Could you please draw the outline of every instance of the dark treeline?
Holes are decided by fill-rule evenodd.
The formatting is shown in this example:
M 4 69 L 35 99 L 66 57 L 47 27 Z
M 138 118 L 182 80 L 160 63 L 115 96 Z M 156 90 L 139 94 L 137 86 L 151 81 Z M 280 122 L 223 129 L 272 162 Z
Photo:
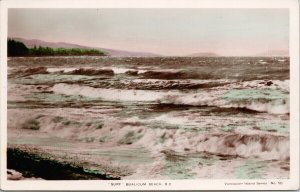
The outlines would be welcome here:
M 8 53 L 8 56 L 25 56 L 29 54 L 29 50 L 22 42 L 16 41 L 12 39 L 8 39 L 7 49 Z
M 40 47 L 29 48 L 23 43 L 12 39 L 8 39 L 8 56 L 36 56 L 78 56 L 82 55 L 99 56 L 103 56 L 107 55 L 103 52 L 99 50 L 93 49 L 89 49 L 69 48 L 54 48 L 46 47 L 38 46 Z

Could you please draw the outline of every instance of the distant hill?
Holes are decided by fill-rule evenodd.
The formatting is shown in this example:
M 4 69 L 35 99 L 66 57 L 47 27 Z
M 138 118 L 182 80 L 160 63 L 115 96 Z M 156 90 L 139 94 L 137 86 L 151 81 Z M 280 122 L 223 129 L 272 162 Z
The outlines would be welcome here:
M 29 39 L 14 37 L 12 37 L 12 39 L 23 42 L 28 48 L 32 48 L 35 46 L 39 47 L 38 46 L 54 48 L 72 48 L 91 49 L 97 49 L 105 52 L 108 53 L 109 56 L 118 57 L 151 57 L 162 56 L 157 54 L 145 52 L 137 52 L 121 50 L 112 49 L 96 47 L 92 47 L 81 45 L 71 43 L 61 42 L 49 42 L 41 40 L 35 39 Z
M 289 51 L 287 50 L 268 50 L 268 51 L 261 53 L 260 53 L 255 56 L 260 56 L 273 57 L 277 56 L 282 57 L 288 57 L 289 55 Z
M 221 56 L 217 54 L 212 52 L 201 52 L 197 53 L 194 53 L 186 56 L 191 57 L 217 57 Z

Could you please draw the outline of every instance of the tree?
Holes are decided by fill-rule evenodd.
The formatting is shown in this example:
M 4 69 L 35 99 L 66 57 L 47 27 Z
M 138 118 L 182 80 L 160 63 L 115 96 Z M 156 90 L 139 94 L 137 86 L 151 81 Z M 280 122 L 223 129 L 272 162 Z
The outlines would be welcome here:
M 16 41 L 12 39 L 8 39 L 8 56 L 25 56 L 29 54 L 29 50 L 22 42 Z

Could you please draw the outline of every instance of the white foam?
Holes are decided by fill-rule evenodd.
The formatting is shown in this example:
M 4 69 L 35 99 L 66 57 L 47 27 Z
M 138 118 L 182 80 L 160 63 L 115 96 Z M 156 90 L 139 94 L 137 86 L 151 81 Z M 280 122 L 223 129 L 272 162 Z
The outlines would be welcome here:
M 103 69 L 110 70 L 108 69 L 113 70 L 114 74 L 123 74 L 129 71 L 134 71 L 134 70 L 127 68 L 123 68 L 114 67 L 110 68 L 101 68 Z
M 47 68 L 47 72 L 52 73 L 61 72 L 66 73 L 74 71 L 78 69 L 79 68 Z
M 132 69 L 128 68 L 111 67 L 98 68 L 88 67 L 80 67 L 76 68 L 47 68 L 47 72 L 52 73 L 62 72 L 65 73 L 71 72 L 80 69 L 87 69 L 104 70 L 111 70 L 115 73 L 113 74 L 124 74 L 129 71 L 137 71 L 139 75 L 140 74 L 147 72 L 147 70 Z
M 146 70 L 138 70 L 138 74 L 142 74 L 148 71 Z
M 245 108 L 261 112 L 266 112 L 274 114 L 285 114 L 289 113 L 289 100 L 271 100 L 267 102 L 252 101 L 252 102 L 244 101 L 246 102 L 238 102 L 230 100 L 222 99 L 222 96 L 229 90 L 216 90 L 209 92 L 202 91 L 195 93 L 183 93 L 175 90 L 169 91 L 138 90 L 105 89 L 99 88 L 95 88 L 87 86 L 83 86 L 74 84 L 67 84 L 62 83 L 54 85 L 53 90 L 56 93 L 68 95 L 80 95 L 88 97 L 96 98 L 100 98 L 104 100 L 113 101 L 152 102 L 173 104 L 180 105 L 184 105 L 201 106 L 205 105 L 210 106 L 214 106 L 226 108 Z
M 288 114 L 289 112 L 289 104 L 288 99 L 286 103 L 279 103 L 275 101 L 271 102 L 263 103 L 258 102 L 254 102 L 254 101 L 249 104 L 232 104 L 224 105 L 223 107 L 243 108 L 245 108 L 260 112 L 266 112 L 272 114 Z
M 279 62 L 286 62 L 288 60 L 284 59 L 278 59 Z
M 236 86 L 236 88 L 249 88 L 247 87 L 256 88 L 264 88 L 273 89 L 277 89 L 289 92 L 289 88 L 290 80 L 268 80 L 267 82 L 262 80 L 253 80 L 251 81 L 246 81 L 238 84 L 234 84 L 230 86 Z M 268 81 L 273 83 L 270 85 L 266 85 Z
M 117 101 L 140 101 L 151 102 L 156 101 L 167 95 L 174 94 L 170 91 L 166 92 L 141 90 L 132 90 L 110 89 L 102 89 L 85 86 L 75 85 L 77 84 L 70 85 L 62 83 L 59 84 L 57 84 L 53 87 L 53 91 L 60 94 L 71 95 L 80 95 L 88 97 L 96 98 L 100 98 L 104 100 Z
M 287 160 L 289 157 L 289 140 L 288 136 L 279 135 L 260 132 L 250 134 L 234 133 L 208 133 L 196 134 L 193 132 L 186 131 L 179 129 L 175 130 L 159 129 L 144 129 L 144 136 L 136 143 L 152 149 L 153 153 L 166 149 L 180 152 L 184 152 L 186 148 L 191 152 L 207 152 L 218 155 L 235 156 L 243 157 L 247 158 L 252 157 L 256 157 L 267 160 Z M 157 140 L 163 136 L 165 140 L 157 146 Z

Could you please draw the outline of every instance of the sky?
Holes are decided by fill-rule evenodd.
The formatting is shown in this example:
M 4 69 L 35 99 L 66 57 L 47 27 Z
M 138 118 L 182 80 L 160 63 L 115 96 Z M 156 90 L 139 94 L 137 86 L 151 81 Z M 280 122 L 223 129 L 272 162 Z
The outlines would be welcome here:
M 271 50 L 281 50 L 288 51 L 289 45 L 289 9 L 174 9 L 24 9 L 9 9 L 8 16 L 8 37 L 18 37 L 30 39 L 37 39 L 54 42 L 66 42 L 89 46 L 124 50 L 156 53 L 168 56 L 181 56 L 201 52 L 211 52 L 226 56 L 245 56 L 254 55 Z

